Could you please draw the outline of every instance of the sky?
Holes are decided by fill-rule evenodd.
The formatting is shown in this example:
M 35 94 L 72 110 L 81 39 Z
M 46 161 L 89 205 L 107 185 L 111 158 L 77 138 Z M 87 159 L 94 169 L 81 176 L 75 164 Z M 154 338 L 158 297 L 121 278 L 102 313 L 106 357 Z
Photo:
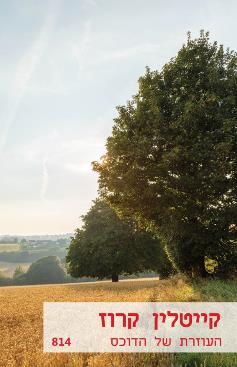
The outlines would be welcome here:
M 191 0 L 118 0 L 0 0 L 0 198 L 0 234 L 48 234 L 73 232 L 75 228 L 81 225 L 80 216 L 86 213 L 97 195 L 97 174 L 92 171 L 91 162 L 100 158 L 105 151 L 106 138 L 111 132 L 113 120 L 116 116 L 116 106 L 125 104 L 137 90 L 137 79 L 144 73 L 146 65 L 153 69 L 161 69 L 162 65 L 175 55 L 186 39 L 186 33 L 190 30 L 194 38 L 198 36 L 200 29 L 208 30 L 212 39 L 237 51 L 236 24 L 237 2 L 233 0 L 207 0 L 203 2 Z

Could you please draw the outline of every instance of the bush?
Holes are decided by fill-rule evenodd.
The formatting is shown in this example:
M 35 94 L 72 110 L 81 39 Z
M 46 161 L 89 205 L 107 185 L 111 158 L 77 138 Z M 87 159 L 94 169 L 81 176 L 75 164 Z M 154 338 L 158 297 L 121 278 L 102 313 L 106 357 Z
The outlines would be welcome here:
M 40 259 L 33 263 L 32 263 L 27 272 L 23 275 L 17 277 L 17 284 L 45 284 L 58 283 L 62 283 L 66 281 L 66 275 L 64 270 L 61 265 L 60 259 L 55 256 L 49 256 Z

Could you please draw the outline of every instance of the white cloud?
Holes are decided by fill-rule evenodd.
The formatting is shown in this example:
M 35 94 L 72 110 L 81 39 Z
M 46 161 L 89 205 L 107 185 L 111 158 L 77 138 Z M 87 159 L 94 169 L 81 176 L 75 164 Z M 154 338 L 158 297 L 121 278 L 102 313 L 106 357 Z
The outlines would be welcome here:
M 84 139 L 80 139 L 66 138 L 64 137 L 56 131 L 53 131 L 50 135 L 38 138 L 33 140 L 22 148 L 21 153 L 23 159 L 29 161 L 35 162 L 40 159 L 40 162 L 46 153 L 48 158 L 58 157 L 62 158 L 73 154 L 78 160 L 78 155 L 82 156 L 81 153 L 86 152 L 86 153 L 91 152 L 93 153 L 94 150 L 105 151 L 105 141 L 96 137 L 85 137 Z M 83 156 L 85 160 L 88 155 L 85 154 Z
M 87 138 L 85 139 L 75 139 L 64 141 L 61 142 L 61 144 L 62 148 L 71 151 L 77 151 L 78 149 L 89 148 L 101 148 L 105 146 L 105 144 L 103 140 L 95 138 Z
M 80 44 L 73 44 L 71 51 L 73 57 L 79 62 L 80 68 L 84 65 L 93 65 L 112 61 L 116 61 L 125 60 L 136 56 L 140 56 L 146 54 L 153 54 L 158 52 L 160 48 L 159 44 L 153 43 L 145 43 L 139 44 L 126 48 L 107 51 L 107 50 L 98 49 L 97 46 L 98 41 L 96 37 L 90 32 L 90 36 L 85 34 L 84 41 Z
M 91 164 L 88 162 L 86 163 L 77 164 L 73 163 L 66 163 L 64 166 L 65 169 L 72 172 L 73 173 L 90 173 L 92 170 Z
M 15 102 L 12 107 L 7 120 L 1 132 L 0 141 L 0 154 L 6 143 L 10 129 L 16 117 L 17 112 L 22 100 L 23 99 L 29 83 L 43 54 L 44 53 L 48 43 L 49 36 L 53 28 L 59 4 L 59 0 L 51 0 L 50 2 L 49 9 L 44 22 L 40 30 L 38 35 L 32 45 L 30 49 L 22 58 L 19 62 L 16 70 L 13 88 L 15 92 Z
M 85 137 L 85 139 L 77 139 L 63 138 L 58 132 L 54 132 L 47 137 L 36 139 L 22 149 L 21 153 L 22 157 L 22 160 L 39 169 L 40 191 L 39 196 L 42 201 L 46 201 L 46 195 L 50 182 L 54 180 L 54 175 L 57 175 L 63 171 L 65 180 L 72 175 L 88 175 L 92 174 L 91 162 L 97 159 L 104 154 L 105 148 L 104 141 L 99 139 L 96 137 Z
M 73 57 L 76 58 L 79 63 L 79 68 L 81 72 L 84 68 L 85 64 L 87 64 L 88 56 L 92 39 L 91 25 L 91 21 L 87 20 L 84 24 L 84 29 L 81 38 L 77 44 L 72 44 L 71 48 L 71 52 Z
M 87 9 L 87 8 L 90 9 L 91 7 L 95 7 L 97 5 L 96 0 L 83 0 L 82 4 L 82 8 Z
M 40 196 L 42 201 L 45 201 L 45 196 L 47 191 L 49 180 L 49 175 L 47 165 L 48 159 L 46 155 L 43 159 L 42 166 L 42 182 Z
M 119 50 L 115 50 L 104 54 L 100 61 L 118 60 L 127 59 L 134 56 L 144 54 L 157 52 L 158 51 L 160 47 L 158 44 L 146 43 L 147 44 L 143 44 L 132 46 L 132 47 Z

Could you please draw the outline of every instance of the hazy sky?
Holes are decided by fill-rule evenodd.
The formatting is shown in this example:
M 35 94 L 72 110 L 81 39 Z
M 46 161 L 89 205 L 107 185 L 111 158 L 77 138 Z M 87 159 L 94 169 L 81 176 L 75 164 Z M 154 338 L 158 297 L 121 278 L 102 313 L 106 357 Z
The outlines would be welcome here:
M 72 232 L 80 223 L 79 217 L 87 211 L 97 194 L 97 175 L 91 171 L 91 161 L 99 158 L 103 153 L 105 140 L 111 130 L 113 119 L 116 115 L 115 106 L 126 102 L 136 91 L 138 77 L 144 73 L 145 66 L 149 65 L 152 69 L 159 68 L 175 54 L 185 40 L 188 29 L 196 36 L 200 29 L 210 30 L 212 38 L 237 51 L 236 24 L 237 4 L 236 0 L 179 1 L 139 0 L 0 0 L 0 165 L 1 169 L 0 190 L 0 234 L 38 234 Z

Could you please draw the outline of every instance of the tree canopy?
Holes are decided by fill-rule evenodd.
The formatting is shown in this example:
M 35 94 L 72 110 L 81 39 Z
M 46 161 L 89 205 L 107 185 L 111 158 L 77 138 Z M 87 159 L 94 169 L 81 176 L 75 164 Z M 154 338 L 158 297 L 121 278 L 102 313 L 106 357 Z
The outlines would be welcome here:
M 66 260 L 68 265 L 68 272 L 74 277 L 88 276 L 101 279 L 111 277 L 113 281 L 117 281 L 120 274 L 126 273 L 130 274 L 146 270 L 155 270 L 163 276 L 168 275 L 171 270 L 171 266 L 159 242 L 143 231 L 137 229 L 131 220 L 122 221 L 117 215 L 103 200 L 97 199 L 87 214 L 83 218 L 83 225 L 82 229 L 77 229 L 74 237 L 71 242 Z
M 25 274 L 19 275 L 16 279 L 19 284 L 40 284 L 63 283 L 66 279 L 66 275 L 64 270 L 61 265 L 60 259 L 56 256 L 47 256 L 49 257 L 44 257 L 31 264 L 29 268 Z
M 107 151 L 100 162 L 94 162 L 94 168 L 99 174 L 100 195 L 122 215 L 129 215 L 144 227 L 152 228 L 159 235 L 170 258 L 178 270 L 205 275 L 205 257 L 211 257 L 219 261 L 218 267 L 221 272 L 227 260 L 230 270 L 236 267 L 236 261 L 232 262 L 233 256 L 236 252 L 237 240 L 237 135 L 237 56 L 235 52 L 224 49 L 222 45 L 210 42 L 208 33 L 202 31 L 199 38 L 191 39 L 190 35 L 176 56 L 159 71 L 151 71 L 147 68 L 145 75 L 139 78 L 139 91 L 127 105 L 118 107 L 118 115 L 114 120 L 112 134 L 107 141 Z

